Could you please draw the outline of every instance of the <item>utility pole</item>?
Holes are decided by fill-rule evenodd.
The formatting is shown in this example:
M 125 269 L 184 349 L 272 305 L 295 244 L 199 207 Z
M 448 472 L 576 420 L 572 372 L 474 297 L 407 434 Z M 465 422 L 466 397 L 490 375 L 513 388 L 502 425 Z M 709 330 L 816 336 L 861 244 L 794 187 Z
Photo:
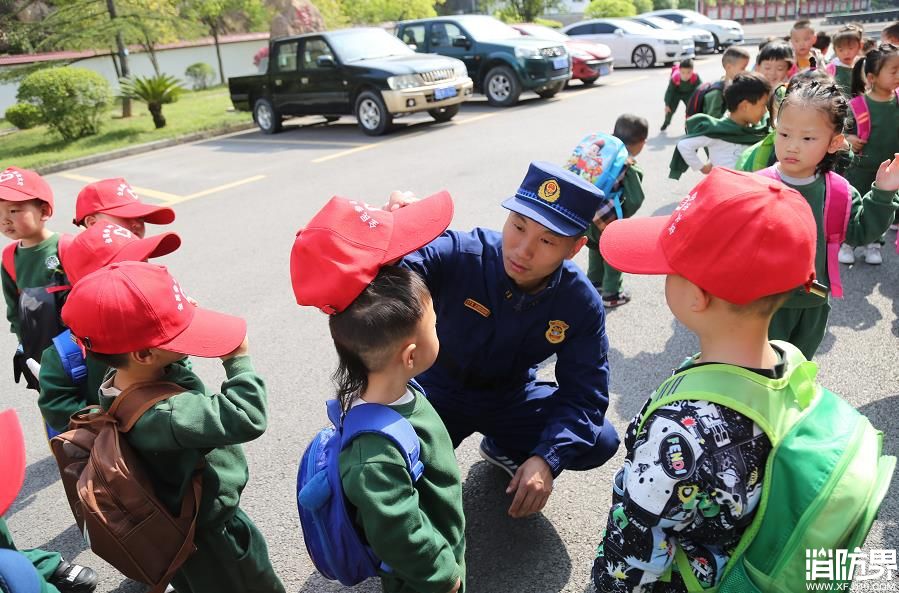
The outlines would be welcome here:
M 128 51 L 125 45 L 121 29 L 116 31 L 116 42 L 121 70 L 121 76 L 125 78 L 129 77 L 130 73 L 127 60 Z M 122 98 L 122 117 L 125 118 L 131 117 L 131 98 Z M 111 20 L 115 21 L 117 17 L 116 8 L 113 0 L 106 0 L 107 7 Z

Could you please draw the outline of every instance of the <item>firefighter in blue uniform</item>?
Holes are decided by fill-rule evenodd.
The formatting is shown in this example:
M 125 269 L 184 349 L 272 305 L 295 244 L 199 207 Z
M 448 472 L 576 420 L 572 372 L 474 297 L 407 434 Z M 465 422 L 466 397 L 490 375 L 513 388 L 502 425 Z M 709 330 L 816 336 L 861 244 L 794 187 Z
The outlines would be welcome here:
M 501 233 L 479 227 L 468 233 L 449 231 L 404 259 L 402 264 L 422 275 L 433 295 L 441 351 L 434 366 L 417 378 L 444 421 L 455 446 L 476 431 L 484 435 L 479 448 L 483 458 L 506 471 L 512 478 L 506 491 L 514 496 L 508 514 L 519 518 L 542 510 L 550 495 L 554 478 L 564 470 L 587 470 L 603 464 L 615 453 L 620 440 L 606 417 L 609 378 L 608 345 L 601 298 L 584 274 L 571 260 L 586 243 L 585 232 L 600 204 L 602 192 L 572 173 L 549 163 L 532 163 L 518 191 L 502 205 L 510 211 Z M 555 354 L 555 383 L 536 380 L 537 367 Z M 412 198 L 394 191 L 387 208 L 398 208 Z

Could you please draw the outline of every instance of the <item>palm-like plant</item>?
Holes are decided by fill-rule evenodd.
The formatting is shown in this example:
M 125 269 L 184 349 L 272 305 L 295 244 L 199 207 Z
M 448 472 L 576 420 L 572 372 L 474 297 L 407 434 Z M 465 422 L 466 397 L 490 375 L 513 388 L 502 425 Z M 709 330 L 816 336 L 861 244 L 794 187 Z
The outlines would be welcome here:
M 180 86 L 180 81 L 174 77 L 164 74 L 150 77 L 135 77 L 131 79 L 120 79 L 121 96 L 145 102 L 153 119 L 154 124 L 157 129 L 165 127 L 166 121 L 162 113 L 162 105 L 175 102 L 184 89 Z

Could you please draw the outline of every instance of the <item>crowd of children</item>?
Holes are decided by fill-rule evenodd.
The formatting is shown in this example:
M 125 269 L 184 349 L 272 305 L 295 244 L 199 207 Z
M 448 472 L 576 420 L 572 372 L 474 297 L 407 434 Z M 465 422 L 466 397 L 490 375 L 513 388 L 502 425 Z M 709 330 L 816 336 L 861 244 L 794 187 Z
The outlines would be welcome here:
M 799 21 L 786 39 L 765 42 L 750 73 L 748 52 L 735 46 L 724 51 L 722 80 L 703 84 L 689 59 L 674 67 L 665 96 L 665 131 L 680 103 L 687 107 L 686 131 L 671 160 L 672 178 L 691 168 L 706 175 L 669 217 L 633 218 L 643 202 L 643 172 L 635 162 L 650 134 L 646 119 L 629 113 L 618 117 L 612 135 L 625 152 L 614 216 L 598 217 L 605 196 L 576 171 L 533 162 L 517 193 L 503 204 L 511 213 L 501 234 L 479 228 L 468 235 L 446 230 L 454 210 L 448 193 L 420 200 L 396 193 L 383 209 L 334 197 L 298 235 L 290 258 L 296 302 L 326 311 L 338 359 L 334 423 L 338 434 L 380 405 L 411 428 L 418 445 L 406 451 L 374 428 L 356 426 L 333 460 L 332 486 L 345 494 L 349 520 L 366 547 L 366 559 L 388 593 L 454 593 L 466 590 L 465 533 L 461 483 L 453 448 L 473 430 L 485 434 L 480 454 L 509 474 L 513 518 L 542 510 L 562 469 L 587 470 L 609 460 L 619 440 L 604 416 L 609 397 L 604 309 L 629 303 L 621 272 L 666 275 L 665 298 L 674 316 L 699 337 L 701 353 L 689 359 L 652 395 L 627 429 L 625 463 L 612 484 L 612 507 L 592 571 L 597 591 L 679 592 L 723 585 L 742 591 L 760 574 L 751 543 L 774 524 L 764 513 L 773 458 L 802 411 L 824 396 L 816 383 L 813 359 L 827 329 L 829 296 L 842 297 L 839 264 L 855 262 L 854 248 L 865 248 L 865 262 L 876 264 L 899 205 L 899 55 L 899 25 L 885 28 L 882 42 L 866 50 L 861 27 L 846 26 L 833 33 L 834 61 L 825 62 L 810 22 Z M 189 543 L 197 548 L 153 591 L 282 593 L 262 535 L 239 505 L 249 474 L 242 444 L 262 436 L 267 424 L 267 388 L 251 363 L 244 320 L 201 308 L 163 267 L 146 261 L 178 250 L 182 239 L 172 232 L 145 237 L 145 224 L 170 224 L 173 210 L 143 203 L 123 178 L 91 183 L 78 194 L 74 223 L 85 228 L 74 237 L 53 233 L 45 225 L 54 213 L 53 191 L 32 171 L 11 167 L 0 173 L 0 216 L 9 239 L 0 273 L 11 330 L 21 342 L 13 361 L 15 377 L 39 392 L 38 404 L 51 438 L 84 420 L 77 413 L 92 404 L 99 413 L 128 403 L 141 409 L 124 432 L 163 507 L 174 516 L 184 511 L 194 484 L 201 483 Z M 446 309 L 449 299 L 486 332 L 513 331 L 536 327 L 541 349 L 511 357 L 505 376 L 487 376 L 453 347 L 480 332 L 436 321 L 459 314 Z M 14 582 L 6 574 L 37 580 L 33 591 L 91 593 L 98 582 L 95 572 L 44 550 L 26 550 L 27 569 L 0 553 L 0 583 Z M 868 452 L 877 468 L 861 505 L 878 506 L 893 466 L 881 460 L 879 444 Z M 226 378 L 218 390 L 207 387 L 193 370 L 187 356 L 221 359 Z M 463 279 L 500 273 L 503 291 L 463 299 L 455 293 Z M 559 391 L 542 392 L 529 369 L 554 354 Z M 483 396 L 520 379 L 521 387 L 503 395 L 504 414 Z M 584 390 L 590 382 L 590 400 L 562 393 L 564 372 Z M 505 306 L 529 318 L 505 327 L 494 312 Z M 569 261 L 585 245 L 589 251 L 586 274 Z M 0 522 L 0 549 L 17 551 L 4 523 Z M 134 398 L 154 385 L 165 393 L 142 402 Z M 732 396 L 726 388 L 739 383 L 753 396 Z M 445 373 L 464 376 L 450 394 Z M 567 314 L 580 314 L 578 328 L 561 319 Z

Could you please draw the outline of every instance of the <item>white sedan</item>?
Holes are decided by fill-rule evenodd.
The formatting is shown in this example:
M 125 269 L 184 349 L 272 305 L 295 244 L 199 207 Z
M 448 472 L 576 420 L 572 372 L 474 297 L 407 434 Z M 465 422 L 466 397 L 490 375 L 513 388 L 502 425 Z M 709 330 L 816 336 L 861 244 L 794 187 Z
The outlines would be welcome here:
M 668 64 L 695 56 L 694 38 L 688 33 L 677 31 L 667 31 L 654 29 L 627 19 L 605 18 L 578 22 L 563 28 L 562 32 L 576 39 L 582 39 L 605 44 L 609 46 L 615 59 L 615 66 L 635 66 L 639 68 L 648 68 L 661 63 Z
M 712 19 L 695 11 L 683 9 L 664 9 L 645 13 L 640 16 L 657 16 L 671 20 L 677 24 L 704 29 L 713 35 L 718 50 L 723 51 L 727 46 L 744 43 L 744 32 L 741 25 L 737 22 L 732 20 Z

